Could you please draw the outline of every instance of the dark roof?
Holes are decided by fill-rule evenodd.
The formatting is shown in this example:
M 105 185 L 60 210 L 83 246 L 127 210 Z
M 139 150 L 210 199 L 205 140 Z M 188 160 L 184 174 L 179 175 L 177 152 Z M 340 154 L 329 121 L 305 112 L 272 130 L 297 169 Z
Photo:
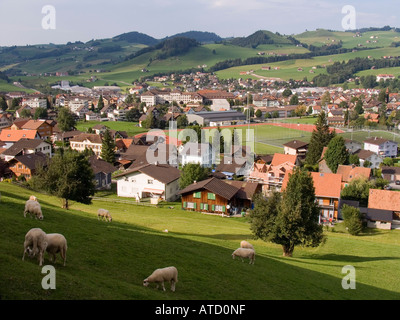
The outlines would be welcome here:
M 308 146 L 309 143 L 298 140 L 294 140 L 290 141 L 282 145 L 290 148 L 297 149 L 303 147 Z
M 183 194 L 193 192 L 201 189 L 205 189 L 218 195 L 226 199 L 230 199 L 238 192 L 240 188 L 230 185 L 226 183 L 222 180 L 213 177 L 199 182 L 196 182 L 188 186 L 179 192 L 177 194 Z
M 355 152 L 354 151 L 354 155 L 356 155 L 360 158 L 358 159 L 362 159 L 364 160 L 375 154 L 374 152 L 368 150 L 360 149 Z
M 224 182 L 228 184 L 236 187 L 240 189 L 239 190 L 236 195 L 236 197 L 241 198 L 239 199 L 251 200 L 256 192 L 258 191 L 261 185 L 257 182 L 235 181 L 237 180 L 224 180 Z
M 5 151 L 4 150 L 3 155 L 15 156 L 21 152 L 25 149 L 33 149 L 33 150 L 40 145 L 40 144 L 46 142 L 40 139 L 21 139 L 15 143 Z
M 125 176 L 135 172 L 140 172 L 145 174 L 165 184 L 167 184 L 180 178 L 181 173 L 178 169 L 169 165 L 165 164 L 146 164 L 130 169 L 123 173 L 116 175 L 115 178 Z
M 96 174 L 100 172 L 107 173 L 105 174 L 111 173 L 117 170 L 113 165 L 102 159 L 96 157 L 98 156 L 95 155 L 91 155 L 93 156 L 89 157 L 89 162 L 94 172 L 94 174 Z
M 395 174 L 400 174 L 400 167 L 394 167 L 386 166 L 382 166 L 382 175 Z
M 26 166 L 27 168 L 31 169 L 31 170 L 36 168 L 36 165 L 40 165 L 43 166 L 47 164 L 47 159 L 46 155 L 40 152 L 29 154 L 18 156 L 17 156 L 13 159 L 8 162 L 10 162 L 17 161 L 15 162 L 20 162 Z
M 388 210 L 376 209 L 367 208 L 366 217 L 369 220 L 379 221 L 392 222 L 393 218 L 393 216 L 392 211 Z

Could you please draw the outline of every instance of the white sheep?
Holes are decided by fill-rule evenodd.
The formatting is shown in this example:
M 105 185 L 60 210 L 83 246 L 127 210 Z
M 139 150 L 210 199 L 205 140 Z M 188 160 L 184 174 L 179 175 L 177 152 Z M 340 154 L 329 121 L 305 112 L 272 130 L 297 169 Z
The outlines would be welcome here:
M 157 290 L 159 286 L 160 283 L 164 292 L 165 290 L 164 281 L 169 281 L 171 284 L 171 291 L 175 292 L 175 285 L 177 281 L 178 283 L 178 273 L 177 269 L 173 266 L 157 269 L 147 278 L 143 280 L 143 285 L 147 287 L 149 284 L 154 282 L 157 283 Z
M 44 252 L 47 247 L 47 240 L 46 233 L 42 229 L 38 228 L 31 228 L 25 236 L 24 247 L 24 251 L 23 255 L 22 260 L 24 260 L 26 252 L 30 258 L 32 258 L 37 255 L 39 259 L 39 265 L 42 266 L 44 259 Z
M 43 216 L 40 204 L 35 200 L 27 200 L 25 204 L 24 215 L 25 218 L 26 216 L 26 214 L 29 213 L 34 216 L 35 216 L 36 219 L 43 220 L 44 217 Z
M 61 257 L 64 261 L 64 267 L 66 263 L 67 239 L 61 234 L 57 233 L 52 233 L 50 234 L 46 234 L 47 245 L 46 250 L 49 254 L 53 256 L 53 263 L 55 263 L 56 259 L 56 253 L 60 253 Z
M 102 220 L 104 219 L 109 222 L 110 222 L 112 221 L 112 217 L 108 210 L 104 209 L 100 209 L 102 208 L 98 209 L 98 220 L 102 219 Z
M 237 248 L 232 254 L 233 259 L 235 259 L 235 257 L 240 257 L 243 263 L 243 258 L 249 258 L 250 261 L 249 264 L 254 264 L 255 258 L 255 252 L 253 249 L 245 248 Z
M 244 240 L 242 242 L 241 240 L 240 247 L 243 248 L 247 248 L 251 249 L 255 250 L 254 249 L 253 245 L 248 242 L 249 241 Z

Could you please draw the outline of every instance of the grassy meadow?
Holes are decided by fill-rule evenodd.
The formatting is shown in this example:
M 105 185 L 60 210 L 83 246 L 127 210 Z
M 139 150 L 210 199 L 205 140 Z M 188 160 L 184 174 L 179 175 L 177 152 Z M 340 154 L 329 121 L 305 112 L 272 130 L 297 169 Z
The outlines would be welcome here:
M 149 207 L 97 201 L 90 205 L 73 203 L 70 210 L 61 209 L 59 199 L 47 195 L 35 193 L 41 203 L 44 216 L 43 221 L 23 217 L 24 202 L 33 192 L 6 182 L 0 182 L 1 197 L 0 206 L 3 221 L 0 234 L 0 294 L 2 300 L 98 300 L 102 299 L 113 300 L 277 300 L 320 300 L 341 299 L 345 300 L 382 299 L 400 299 L 400 283 L 398 279 L 400 231 L 368 230 L 359 237 L 349 236 L 340 224 L 326 233 L 327 241 L 317 248 L 296 248 L 292 258 L 283 258 L 280 246 L 252 239 L 248 218 L 227 218 L 183 211 L 177 202 L 173 209 Z M 24 234 L 33 227 L 39 227 L 48 233 L 63 233 L 68 240 L 67 262 L 64 268 L 59 256 L 54 264 L 56 271 L 56 290 L 44 290 L 41 286 L 43 275 L 37 261 L 28 259 L 22 261 Z M 153 287 L 143 287 L 142 282 L 155 268 L 175 265 L 179 272 L 176 292 L 157 290 Z M 231 254 L 245 238 L 253 243 L 257 253 L 255 264 L 251 265 L 232 259 Z M 355 266 L 356 273 L 356 290 L 344 290 L 341 285 L 343 276 L 342 268 L 347 265 Z M 109 223 L 97 220 L 96 211 L 101 207 L 109 209 L 113 216 L 113 222 Z M 45 265 L 50 263 L 46 254 Z

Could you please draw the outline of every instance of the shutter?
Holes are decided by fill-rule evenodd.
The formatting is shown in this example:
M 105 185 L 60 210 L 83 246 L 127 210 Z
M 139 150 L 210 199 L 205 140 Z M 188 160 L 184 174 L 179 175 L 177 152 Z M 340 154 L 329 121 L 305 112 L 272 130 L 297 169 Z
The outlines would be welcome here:
M 215 205 L 213 203 L 212 207 L 212 211 L 215 211 Z
M 197 207 L 197 203 L 194 202 L 193 204 L 193 208 L 196 209 Z
M 208 204 L 204 204 L 204 210 L 208 210 Z
M 225 212 L 225 206 L 222 206 L 222 212 Z
M 200 208 L 202 211 L 204 206 L 203 203 L 200 203 Z
M 187 206 L 187 202 L 183 202 L 183 207 L 186 208 Z

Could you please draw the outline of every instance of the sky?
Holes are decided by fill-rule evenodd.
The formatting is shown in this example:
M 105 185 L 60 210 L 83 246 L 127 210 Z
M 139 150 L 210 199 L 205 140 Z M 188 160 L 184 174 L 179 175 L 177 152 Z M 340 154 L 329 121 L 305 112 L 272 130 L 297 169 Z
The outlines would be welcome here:
M 232 37 L 247 36 L 259 30 L 267 30 L 287 35 L 297 34 L 319 28 L 343 31 L 347 28 L 378 27 L 389 25 L 393 27 L 400 27 L 400 11 L 398 7 L 398 0 L 355 0 L 351 1 L 343 0 L 334 1 L 322 0 L 124 0 L 0 0 L 0 46 L 24 45 L 53 43 L 58 44 L 79 41 L 86 42 L 92 39 L 110 38 L 126 32 L 137 31 L 159 39 L 186 31 L 204 31 L 213 32 L 222 37 Z M 351 6 L 353 11 L 341 11 L 346 6 Z

